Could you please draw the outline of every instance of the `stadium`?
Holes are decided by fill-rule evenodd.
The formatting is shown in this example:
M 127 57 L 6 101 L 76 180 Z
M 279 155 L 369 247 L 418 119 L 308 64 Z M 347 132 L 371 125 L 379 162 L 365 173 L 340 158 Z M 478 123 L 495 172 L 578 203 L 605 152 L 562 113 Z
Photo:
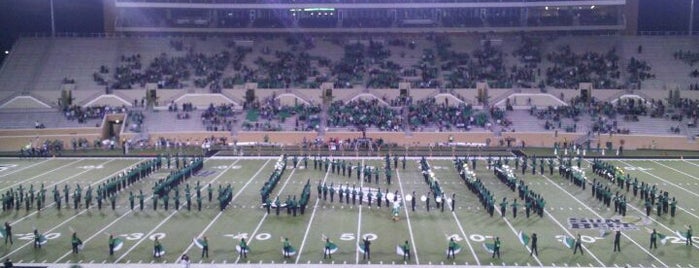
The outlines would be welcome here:
M 699 224 L 699 147 L 697 143 L 699 108 L 699 16 L 693 0 L 652 1 L 634 0 L 274 0 L 6 0 L 0 6 L 0 146 L 1 240 L 0 259 L 6 267 L 273 267 L 448 266 L 565 267 L 699 267 L 699 239 L 691 228 Z

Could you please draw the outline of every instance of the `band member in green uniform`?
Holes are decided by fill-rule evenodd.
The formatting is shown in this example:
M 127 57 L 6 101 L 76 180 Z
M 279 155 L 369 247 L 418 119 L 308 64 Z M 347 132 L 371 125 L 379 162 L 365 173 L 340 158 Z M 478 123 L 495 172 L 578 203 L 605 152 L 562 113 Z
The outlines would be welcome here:
M 531 249 L 530 256 L 533 255 L 538 256 L 538 237 L 536 233 L 533 233 L 531 237 Z
M 72 253 L 75 254 L 79 253 L 79 246 L 82 245 L 82 240 L 79 238 L 78 238 L 76 233 L 74 231 L 71 239 Z
M 12 226 L 6 221 L 4 226 L 5 244 L 6 246 L 9 240 L 10 245 L 14 244 L 13 243 L 12 232 Z
M 201 258 L 205 258 L 204 257 L 208 258 L 210 256 L 208 255 L 209 249 L 208 244 L 208 240 L 206 236 L 204 236 L 201 242 L 202 248 Z
M 500 251 L 501 243 L 499 239 L 499 237 L 496 237 L 494 241 L 493 251 L 492 258 L 495 258 L 496 254 L 498 259 L 499 257 L 500 259 Z
M 109 237 L 108 241 L 109 253 L 110 256 L 113 256 L 114 252 L 114 249 L 116 245 L 116 239 L 113 234 L 110 234 Z
M 579 248 L 579 251 L 580 249 L 581 255 L 585 255 L 584 254 L 583 250 L 581 246 L 582 241 L 581 236 L 582 235 L 578 234 L 576 240 L 575 238 L 574 252 L 574 256 L 577 252 Z
M 685 234 L 686 244 L 686 245 L 693 246 L 692 235 L 693 237 L 693 231 L 691 225 L 690 226 L 689 224 L 688 229 Z
M 455 259 L 455 254 L 456 244 L 453 237 L 449 239 L 449 241 L 447 253 L 447 259 L 449 259 L 450 257 L 454 259 Z
M 210 204 L 212 201 L 213 195 L 213 191 L 211 183 L 209 183 L 207 187 L 208 201 Z
M 291 256 L 291 246 L 288 240 L 288 238 L 284 238 L 283 243 L 283 257 L 286 258 L 290 258 Z
M 324 259 L 328 258 L 332 259 L 332 255 L 331 250 L 332 244 L 329 239 L 330 238 L 326 238 L 324 249 Z
M 403 260 L 405 261 L 407 257 L 407 260 L 410 260 L 411 256 L 410 251 L 410 246 L 407 240 L 406 240 L 402 246 L 403 252 Z
M 130 191 L 129 196 L 130 209 L 133 210 L 135 205 L 135 199 L 134 195 L 132 191 Z
M 245 238 L 241 238 L 241 242 L 239 244 L 240 249 L 239 256 L 241 256 L 243 258 L 247 258 L 248 246 L 245 240 Z M 315 164 L 315 159 L 314 162 Z
M 138 195 L 139 201 L 139 208 L 142 212 L 143 211 L 144 205 L 144 195 L 142 191 L 143 190 L 139 190 L 139 197 Z

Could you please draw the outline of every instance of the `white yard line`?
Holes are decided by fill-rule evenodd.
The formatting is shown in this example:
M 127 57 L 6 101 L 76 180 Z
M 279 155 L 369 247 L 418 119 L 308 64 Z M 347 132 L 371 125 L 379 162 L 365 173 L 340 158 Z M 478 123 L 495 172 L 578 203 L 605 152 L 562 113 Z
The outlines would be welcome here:
M 683 161 L 690 164 L 695 166 L 699 166 L 699 164 L 694 163 L 685 159 L 682 159 L 682 161 Z
M 667 226 L 651 217 L 646 217 L 643 211 L 637 208 L 632 205 L 627 204 L 627 206 L 631 207 L 634 210 L 641 214 L 641 217 L 645 217 L 652 221 L 661 226 L 667 230 L 671 233 L 673 233 L 676 231 L 668 227 Z M 693 247 L 699 249 L 699 245 L 697 244 L 693 244 Z
M 269 214 L 265 213 L 260 221 L 254 230 L 250 238 L 255 237 L 256 233 L 258 232 L 265 220 Z M 278 196 L 288 184 L 296 170 L 297 169 L 292 169 L 292 170 L 285 182 L 282 186 L 277 193 L 277 197 Z M 240 258 L 240 254 L 236 259 L 235 264 L 239 263 Z M 248 247 L 254 240 L 253 239 L 249 239 L 247 245 L 248 243 Z M 278 156 L 277 159 L 279 158 Z
M 692 175 L 682 171 L 666 165 L 661 163 L 657 161 L 651 161 L 653 162 L 664 167 L 672 170 L 676 172 L 680 173 L 693 179 L 699 181 L 699 178 L 696 177 Z
M 699 194 L 693 192 L 688 190 L 662 178 L 644 170 L 638 170 L 649 175 L 663 182 L 680 189 L 688 193 L 697 197 L 699 197 Z M 698 219 L 699 219 L 699 216 L 696 215 L 681 207 L 682 206 L 677 206 L 677 208 L 686 213 Z M 628 166 L 633 166 L 626 162 L 622 161 L 618 161 Z M 687 176 L 689 174 L 683 173 Z
M 114 263 L 118 263 L 121 260 L 126 256 L 141 243 L 151 236 L 154 232 L 164 224 L 178 212 L 178 210 L 174 210 L 170 215 L 163 220 L 156 226 L 151 230 L 149 232 L 127 251 L 124 254 L 114 261 Z M 230 165 L 229 165 L 227 169 L 223 171 L 210 181 L 208 182 L 209 184 L 214 182 L 218 180 L 223 174 L 239 161 L 240 160 L 237 160 Z M 210 160 L 212 158 L 208 158 L 204 161 Z M 153 196 L 152 194 L 151 197 Z
M 132 251 L 141 243 L 147 239 L 160 227 L 164 224 L 178 212 L 177 210 L 174 210 L 171 214 L 162 221 L 152 229 L 140 240 L 128 250 L 118 258 L 116 259 L 114 263 L 117 263 L 125 257 Z
M 583 202 L 571 194 L 545 175 L 541 174 L 541 176 L 548 180 L 548 181 L 560 190 L 581 204 L 588 210 L 600 218 L 604 218 L 593 209 L 588 206 Z M 622 235 L 645 252 L 647 254 L 653 258 L 661 264 L 666 267 L 668 267 L 668 266 L 644 247 L 639 244 L 625 233 L 622 233 Z
M 90 171 L 92 171 L 88 169 L 86 170 L 81 172 L 50 185 L 47 187 L 45 187 L 45 189 L 49 189 L 50 187 L 66 181 L 70 179 L 74 178 L 86 172 Z M 11 223 L 13 226 L 22 221 L 38 213 L 39 211 L 40 210 L 36 210 L 31 213 L 22 217 L 22 218 L 18 219 Z M 119 170 L 111 175 L 104 178 L 95 183 L 96 184 L 110 177 L 114 176 L 120 172 L 124 171 L 123 170 Z M 41 210 L 45 210 L 54 205 L 55 201 L 50 203 L 45 205 Z M 114 159 L 108 161 L 103 163 L 102 165 L 106 164 L 112 161 L 114 161 Z
M 453 217 L 455 221 L 469 248 L 476 262 L 477 266 L 481 265 L 480 261 L 472 245 L 471 245 L 469 237 L 465 232 L 462 225 L 459 220 L 454 210 L 451 211 Z M 418 198 L 414 196 L 413 198 Z
M 688 193 L 697 197 L 699 197 L 699 194 L 695 193 L 677 185 L 671 182 L 664 179 L 653 174 L 643 170 L 638 170 L 649 175 L 663 182 L 680 189 Z M 622 163 L 628 166 L 634 166 L 626 162 L 619 160 L 618 162 Z
M 471 240 L 470 239 L 466 234 L 459 220 L 454 211 L 452 211 L 452 214 L 460 231 L 464 238 L 464 239 L 469 247 L 470 250 L 476 262 L 477 266 L 481 266 L 480 261 L 478 257 L 469 240 Z M 417 197 L 412 197 L 415 198 Z
M 311 227 L 320 199 L 321 198 L 317 197 L 316 200 L 311 216 L 311 217 L 308 224 L 300 247 L 299 248 L 295 262 L 297 264 L 298 264 L 303 249 Z M 330 169 L 328 169 L 321 184 L 325 183 L 329 174 Z
M 35 166 L 49 161 L 56 158 L 50 158 L 45 160 L 44 160 L 18 169 L 12 171 L 5 174 L 0 175 L 0 178 L 3 177 L 13 174 L 18 172 Z M 3 190 L 4 192 L 4 189 Z
M 361 234 L 361 229 L 362 209 L 362 205 L 359 206 L 359 211 L 357 229 L 356 240 L 358 244 L 360 242 Z M 355 263 L 358 264 L 359 262 L 359 250 L 355 249 L 357 248 L 357 244 L 353 245 L 355 253 Z M 362 190 L 363 184 L 364 179 L 360 179 L 360 191 Z M 364 166 L 364 160 L 363 159 L 360 166 Z M 319 201 L 320 197 L 318 197 Z
M 88 210 L 84 210 L 76 214 L 65 220 L 59 224 L 48 230 L 41 233 L 49 233 L 55 230 L 66 223 L 79 216 L 86 212 Z M 16 252 L 29 245 L 33 243 L 33 239 L 32 241 L 28 242 L 12 251 L 1 258 L 6 258 Z
M 557 220 L 547 211 L 543 210 L 549 218 L 569 235 L 572 237 L 574 237 L 572 233 L 571 233 Z M 597 258 L 595 254 L 588 250 L 585 246 L 586 245 L 582 245 L 583 248 L 588 251 L 591 256 L 599 263 L 601 267 L 606 267 L 606 265 L 598 258 Z M 507 219 L 508 218 L 503 218 L 508 225 L 512 231 L 518 234 L 516 231 Z M 540 265 L 544 265 L 539 261 L 538 256 L 534 255 L 532 255 L 535 259 Z M 532 251 L 529 245 L 524 245 L 528 252 L 532 253 Z M 494 209 L 498 212 L 498 214 L 502 215 L 501 211 L 497 208 Z M 543 174 L 540 175 L 544 176 Z
M 646 217 L 643 211 L 640 209 L 632 205 L 628 204 L 627 204 L 629 207 L 641 214 L 641 217 L 644 217 L 652 221 L 661 226 L 667 230 L 671 233 L 674 233 L 675 231 L 667 226 L 661 222 L 658 221 L 652 217 Z M 695 244 L 692 246 L 698 249 L 699 249 L 699 245 Z
M 416 264 L 420 265 L 419 260 L 419 258 L 416 250 L 417 246 L 415 242 L 413 232 L 407 207 L 407 205 L 403 205 L 406 216 L 406 218 L 408 225 L 410 236 L 412 247 L 412 252 L 415 257 Z M 406 197 L 405 196 L 398 169 L 395 169 L 396 173 L 396 177 L 398 181 L 402 197 Z
M 558 226 L 566 232 L 569 236 L 574 237 L 576 237 L 568 230 L 557 220 L 547 211 L 544 210 L 544 211 L 548 217 L 552 219 Z M 600 265 L 600 267 L 607 267 L 601 260 L 597 258 L 595 254 L 590 251 L 585 245 L 581 245 Z
M 84 160 L 85 159 L 81 159 L 77 160 L 61 166 L 45 172 L 30 178 L 26 179 L 24 179 L 10 186 L 0 189 L 0 191 L 4 191 L 3 192 L 21 184 L 27 183 L 32 180 L 38 177 L 45 176 L 43 175 L 49 174 L 63 168 Z M 86 171 L 88 171 L 87 168 Z M 85 172 L 80 172 L 83 173 Z M 10 174 L 5 174 L 8 175 Z
M 499 209 L 500 208 L 495 207 L 494 209 L 499 215 L 503 216 L 502 218 L 517 238 L 517 241 L 519 241 L 518 233 L 517 231 L 509 221 L 502 213 Z M 538 256 L 534 255 L 532 255 L 537 262 L 540 266 L 544 266 L 543 265 L 539 259 Z M 524 246 L 527 250 L 527 251 L 531 253 L 531 250 L 528 245 L 524 245 Z
M 67 219 L 45 232 L 48 233 L 54 230 L 75 218 L 80 215 L 88 211 L 87 209 L 86 209 Z M 5 258 L 23 248 L 34 242 L 30 241 L 2 257 Z M 94 183 L 93 185 L 98 184 L 102 181 L 111 177 L 123 171 L 123 169 L 116 172 L 111 175 L 105 177 Z M 37 211 L 23 217 L 16 221 L 11 224 L 14 225 L 35 214 L 39 212 Z M 89 169 L 56 183 L 49 186 L 49 187 L 57 184 L 66 180 L 77 176 L 90 170 Z M 56 202 L 52 202 L 42 209 L 43 210 L 53 205 Z M 113 158 L 101 164 L 103 165 L 115 160 L 117 160 Z M 139 162 L 134 164 L 129 167 L 132 167 L 144 161 Z
M 272 159 L 268 159 L 258 170 L 246 183 L 243 187 L 239 189 L 238 193 L 233 196 L 231 200 L 231 204 L 241 193 L 243 193 L 244 189 L 249 185 L 266 166 L 271 160 Z M 223 213 L 223 211 L 222 211 L 218 213 L 218 214 L 201 232 L 197 237 L 200 237 L 204 235 L 208 230 L 218 219 Z M 194 246 L 194 242 L 191 242 L 189 246 L 187 248 L 180 256 L 181 256 L 187 253 Z M 234 164 L 238 162 L 237 160 Z
M 101 234 L 108 228 L 132 212 L 132 210 L 128 211 L 118 218 L 114 220 L 109 224 L 96 233 L 91 236 L 84 241 L 83 240 L 83 244 L 85 244 L 96 237 L 97 236 Z M 73 253 L 70 251 L 65 254 L 53 262 L 57 263 L 63 259 Z M 147 198 L 150 199 L 151 197 Z

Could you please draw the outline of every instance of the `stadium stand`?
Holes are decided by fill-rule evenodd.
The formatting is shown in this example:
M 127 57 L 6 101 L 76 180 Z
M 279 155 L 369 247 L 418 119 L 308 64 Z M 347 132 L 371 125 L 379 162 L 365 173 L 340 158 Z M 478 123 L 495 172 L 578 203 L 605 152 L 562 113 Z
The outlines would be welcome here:
M 57 37 L 27 36 L 18 40 L 0 72 L 0 114 L 7 129 L 30 127 L 52 107 L 59 116 L 51 117 L 45 128 L 82 127 L 75 122 L 85 119 L 90 127 L 108 113 L 94 107 L 122 107 L 126 121 L 124 137 L 159 136 L 176 139 L 176 133 L 188 133 L 190 140 L 204 138 L 208 132 L 239 137 L 273 131 L 306 132 L 322 137 L 328 133 L 341 139 L 354 138 L 340 133 L 361 131 L 407 137 L 419 133 L 483 133 L 499 140 L 504 135 L 535 132 L 572 133 L 583 143 L 595 134 L 662 135 L 693 141 L 697 116 L 690 100 L 697 94 L 685 90 L 699 88 L 695 65 L 697 38 L 675 37 L 618 36 L 620 7 L 612 4 L 586 9 L 544 8 L 534 1 L 523 1 L 532 6 L 527 14 L 512 8 L 495 9 L 449 8 L 438 11 L 414 8 L 378 11 L 365 8 L 339 11 L 332 8 L 283 10 L 259 8 L 251 12 L 233 7 L 230 12 L 181 9 L 169 13 L 157 8 L 134 12 L 121 11 L 121 4 L 149 5 L 155 3 L 186 6 L 193 1 L 116 0 L 118 13 L 114 26 L 117 34 L 97 37 L 61 36 Z M 148 34 L 150 30 L 166 29 L 198 32 L 203 29 L 219 30 L 239 27 L 237 34 Z M 628 108 L 627 97 L 652 103 L 650 111 L 637 112 Z M 581 98 L 581 85 L 588 82 L 595 91 L 589 103 Z M 391 28 L 387 33 L 338 33 L 358 28 L 376 30 Z M 33 106 L 39 115 L 19 116 L 16 107 Z M 499 31 L 463 33 L 467 27 L 490 27 Z M 572 27 L 581 31 L 571 35 L 556 32 L 557 27 Z M 511 31 L 523 27 L 549 30 L 527 34 Z M 461 33 L 451 33 L 428 30 L 448 28 Z M 285 33 L 268 34 L 266 30 L 289 30 Z M 602 26 L 588 33 L 584 26 Z M 414 1 L 417 6 L 435 1 Z M 225 5 L 241 1 L 219 1 Z M 457 5 L 474 3 L 456 0 Z

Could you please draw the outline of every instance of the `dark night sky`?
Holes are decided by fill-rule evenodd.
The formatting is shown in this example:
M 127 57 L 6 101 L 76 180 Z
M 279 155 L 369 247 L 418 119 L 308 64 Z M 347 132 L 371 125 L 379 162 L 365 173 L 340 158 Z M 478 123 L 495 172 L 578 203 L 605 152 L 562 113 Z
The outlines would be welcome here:
M 20 33 L 39 32 L 50 33 L 49 0 L 0 0 L 0 51 L 9 50 L 14 41 Z M 69 32 L 94 33 L 103 31 L 102 0 L 54 0 L 56 32 Z M 687 31 L 688 12 L 690 0 L 641 0 L 639 31 Z M 695 31 L 699 31 L 699 0 L 695 1 Z M 0 62 L 5 54 L 0 53 Z
M 50 0 L 0 0 L 0 51 L 4 51 L 10 49 L 14 41 L 20 33 L 34 33 L 39 32 L 50 33 L 51 29 L 50 18 Z M 102 0 L 54 0 L 55 22 L 57 32 L 71 32 L 94 33 L 103 31 L 102 10 Z

